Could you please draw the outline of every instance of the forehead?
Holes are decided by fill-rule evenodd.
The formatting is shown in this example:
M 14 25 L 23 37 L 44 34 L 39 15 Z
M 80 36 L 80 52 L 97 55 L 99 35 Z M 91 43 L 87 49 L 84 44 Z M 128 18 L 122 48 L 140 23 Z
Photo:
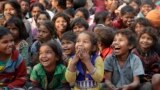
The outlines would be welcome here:
M 40 47 L 40 51 L 46 51 L 51 50 L 52 52 L 52 48 L 47 45 L 43 45 Z
M 116 35 L 115 33 L 114 39 L 127 39 L 128 41 L 127 35 L 121 33 L 117 33 Z
M 10 3 L 6 3 L 4 6 L 4 8 L 14 8 Z
M 82 32 L 82 33 L 79 34 L 77 38 L 78 39 L 85 39 L 90 40 L 90 35 Z
M 2 40 L 6 40 L 10 39 L 8 40 L 13 39 L 13 37 L 10 33 L 8 34 L 7 34 L 1 37 L 0 40 L 0 41 Z

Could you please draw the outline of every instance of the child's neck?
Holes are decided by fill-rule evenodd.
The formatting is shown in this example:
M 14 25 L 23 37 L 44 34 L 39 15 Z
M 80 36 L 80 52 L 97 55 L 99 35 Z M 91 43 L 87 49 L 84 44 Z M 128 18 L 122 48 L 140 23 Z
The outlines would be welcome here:
M 50 73 L 54 71 L 56 66 L 57 65 L 51 65 L 53 66 L 45 67 L 44 67 L 46 71 Z
M 1 61 L 6 60 L 12 55 L 2 54 L 0 53 L 0 60 L 3 60 Z
M 127 60 L 129 53 L 129 52 L 126 53 L 120 56 L 117 56 L 118 61 L 123 62 L 125 62 Z

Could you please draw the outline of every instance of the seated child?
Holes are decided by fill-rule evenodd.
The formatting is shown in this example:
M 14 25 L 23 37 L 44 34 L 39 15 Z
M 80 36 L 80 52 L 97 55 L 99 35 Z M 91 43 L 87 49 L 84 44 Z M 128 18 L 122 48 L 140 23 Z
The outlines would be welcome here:
M 140 57 L 141 61 L 142 61 L 145 72 L 145 76 L 144 74 L 141 78 L 141 81 L 142 85 L 140 90 L 152 90 L 152 86 L 154 89 L 154 90 L 158 90 L 158 88 L 160 89 L 160 61 L 160 57 L 156 51 L 156 46 L 158 41 L 157 39 L 157 35 L 156 31 L 152 28 L 150 27 L 146 27 L 148 28 L 144 28 L 144 29 L 140 35 L 138 39 L 138 43 L 137 48 L 133 50 L 133 53 Z M 156 75 L 157 74 L 159 75 Z
M 86 20 L 82 18 L 78 18 L 74 19 L 71 23 L 71 28 L 76 35 L 77 33 L 77 35 L 82 32 L 88 30 L 89 25 L 88 24 Z
M 22 57 L 15 48 L 13 37 L 11 33 L 10 33 L 8 29 L 1 26 L 0 27 L 0 90 L 9 90 L 17 88 L 23 88 L 24 85 L 27 79 L 26 78 L 27 74 L 27 70 L 26 67 L 25 62 Z
M 57 89 L 62 90 L 64 88 L 69 88 L 69 83 L 67 86 L 67 83 L 64 75 L 65 75 L 66 68 L 62 63 L 62 51 L 61 53 L 58 49 L 58 46 L 52 42 L 48 42 L 43 44 L 40 46 L 38 53 L 39 52 L 38 58 L 39 58 L 40 63 L 39 63 L 36 65 L 34 67 L 30 76 L 30 80 L 32 81 L 32 86 L 33 84 L 32 90 L 34 90 L 38 88 L 40 88 L 44 90 L 53 90 Z
M 95 32 L 98 38 L 98 46 L 100 53 L 100 54 L 103 59 L 107 58 L 105 57 L 112 53 L 112 50 L 111 45 L 113 41 L 114 36 L 114 32 L 112 28 L 108 27 L 100 27 L 95 30 L 97 32 Z
M 136 89 L 139 85 L 140 84 L 139 75 L 143 75 L 144 73 L 143 66 L 141 61 L 138 56 L 135 55 L 131 53 L 132 48 L 135 46 L 135 42 L 136 40 L 134 35 L 132 31 L 130 30 L 128 30 L 124 29 L 126 30 L 121 30 L 117 31 L 114 37 L 112 45 L 113 45 L 113 54 L 109 55 L 106 59 L 104 63 L 105 67 L 105 81 L 107 86 L 109 90 L 136 90 Z
M 68 62 L 69 58 L 70 58 L 75 54 L 75 50 L 76 36 L 72 31 L 67 31 L 69 32 L 66 32 L 62 35 L 61 40 L 61 44 L 63 55 L 63 59 L 66 66 L 68 66 Z
M 96 53 L 97 49 L 96 50 L 97 44 L 97 40 L 93 32 L 87 32 L 87 31 L 80 33 L 77 37 L 76 43 L 75 47 L 76 51 L 75 55 L 71 58 L 65 74 L 66 80 L 70 83 L 75 83 L 74 90 L 83 90 L 87 89 L 92 90 L 99 90 L 100 88 L 100 86 L 99 85 L 103 78 L 104 74 L 104 66 L 102 58 Z

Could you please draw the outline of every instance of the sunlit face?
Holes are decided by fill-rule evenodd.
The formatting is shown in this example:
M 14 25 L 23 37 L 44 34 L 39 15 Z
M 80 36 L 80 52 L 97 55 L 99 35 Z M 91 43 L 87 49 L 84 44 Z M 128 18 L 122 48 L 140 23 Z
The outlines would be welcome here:
M 80 11 L 77 11 L 74 16 L 74 20 L 76 18 L 84 18 L 85 20 L 85 18 L 84 14 Z
M 40 40 L 42 42 L 48 41 L 51 37 L 51 33 L 50 32 L 44 25 L 40 25 L 38 29 L 38 40 Z
M 140 25 L 142 24 L 137 23 L 135 27 L 135 31 L 138 36 L 139 36 L 141 32 L 142 32 L 145 27 L 146 26 Z
M 39 25 L 43 24 L 46 20 L 49 20 L 45 14 L 40 14 L 37 18 L 37 24 Z
M 77 38 L 75 47 L 77 52 L 79 49 L 83 49 L 87 52 L 90 53 L 92 51 L 93 47 L 91 40 L 91 38 L 88 34 L 84 33 L 80 33 Z
M 82 32 L 86 30 L 86 28 L 82 25 L 75 25 L 73 28 L 73 33 L 74 31 L 77 35 Z
M 11 25 L 7 25 L 7 27 L 10 31 L 13 36 L 14 40 L 18 39 L 19 37 L 19 30 L 17 26 L 14 25 L 16 24 L 9 24 Z
M 143 33 L 145 34 L 142 34 L 139 40 L 139 43 L 140 47 L 143 51 L 147 50 L 151 48 L 153 44 L 153 38 L 149 35 L 147 33 Z
M 113 6 L 111 5 L 118 5 L 118 0 L 104 0 L 104 3 L 107 11 L 108 10 Z
M 13 16 L 14 16 L 18 15 L 15 13 L 17 13 L 13 6 L 9 4 L 5 4 L 4 9 L 4 15 L 6 19 L 8 19 Z
M 10 55 L 12 52 L 14 48 L 14 44 L 13 37 L 11 34 L 6 34 L 8 35 L 4 35 L 1 39 L 0 37 L 0 54 L 6 55 Z
M 62 17 L 58 17 L 55 22 L 55 27 L 57 32 L 61 32 L 62 33 L 66 31 L 67 25 L 67 21 Z
M 152 6 L 148 5 L 149 4 L 145 4 L 141 7 L 141 11 L 145 17 L 147 15 L 148 13 L 148 12 L 152 10 Z
M 33 18 L 34 16 L 34 19 L 37 19 L 38 14 L 40 14 L 41 10 L 39 7 L 33 7 L 33 8 L 31 12 Z
M 43 45 L 45 46 L 41 46 L 39 52 L 39 59 L 40 63 L 45 67 L 43 68 L 47 68 L 51 67 L 56 64 L 56 60 L 57 58 L 55 53 L 52 49 L 52 48 L 47 45 Z
M 58 3 L 58 1 L 56 0 L 51 0 L 52 9 L 55 9 L 57 7 Z
M 71 41 L 67 40 L 62 40 L 61 42 L 62 48 L 64 55 L 70 56 L 68 55 L 74 54 L 75 50 L 75 43 Z
M 118 56 L 122 56 L 127 54 L 132 47 L 133 46 L 129 45 L 129 43 L 127 37 L 121 34 L 117 34 L 117 36 L 116 34 L 112 43 L 113 49 L 114 54 Z

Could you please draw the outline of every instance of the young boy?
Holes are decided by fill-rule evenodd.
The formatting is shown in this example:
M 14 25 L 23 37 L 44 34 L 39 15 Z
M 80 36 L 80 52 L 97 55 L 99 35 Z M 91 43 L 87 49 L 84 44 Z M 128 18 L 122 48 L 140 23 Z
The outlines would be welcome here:
M 61 40 L 61 44 L 63 52 L 63 57 L 64 63 L 67 67 L 68 63 L 69 58 L 75 54 L 75 48 L 76 36 L 73 32 L 69 31 L 67 32 L 66 32 L 62 35 Z
M 108 88 L 112 90 L 118 89 L 127 90 L 133 90 L 137 88 L 140 83 L 139 79 L 139 75 L 143 75 L 144 73 L 144 72 L 143 68 L 142 63 L 138 57 L 130 52 L 133 47 L 134 47 L 136 39 L 135 38 L 132 31 L 128 30 L 119 30 L 115 35 L 113 41 L 112 46 L 113 44 L 113 54 L 107 57 L 104 63 L 105 67 L 105 80 Z

